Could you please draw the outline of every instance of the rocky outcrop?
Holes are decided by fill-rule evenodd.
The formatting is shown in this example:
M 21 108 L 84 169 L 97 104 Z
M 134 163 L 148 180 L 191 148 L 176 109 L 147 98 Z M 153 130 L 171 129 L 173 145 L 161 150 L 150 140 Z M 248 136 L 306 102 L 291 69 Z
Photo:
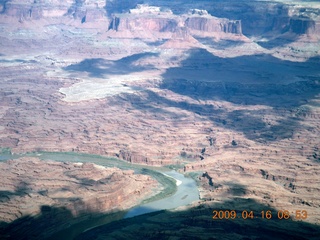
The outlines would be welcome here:
M 72 16 L 77 19 L 81 19 L 81 23 L 87 22 L 96 21 L 95 20 L 104 18 L 106 14 L 104 7 L 105 1 L 79 0 L 75 0 L 75 1 L 68 10 L 68 14 Z
M 241 20 L 231 20 L 224 18 L 217 18 L 212 16 L 205 10 L 194 9 L 190 10 L 188 14 L 182 15 L 175 15 L 169 10 L 164 10 L 159 7 L 138 4 L 136 8 L 129 10 L 129 13 L 121 14 L 116 14 L 107 18 L 104 1 L 78 0 L 61 1 L 57 0 L 53 2 L 35 1 L 30 1 L 23 4 L 15 0 L 4 2 L 3 9 L 3 14 L 17 19 L 21 22 L 31 20 L 39 20 L 43 18 L 52 18 L 71 17 L 83 23 L 88 22 L 93 22 L 103 19 L 110 22 L 109 26 L 103 26 L 111 31 L 109 37 L 140 38 L 153 38 L 168 39 L 175 38 L 188 40 L 190 35 L 207 36 L 215 37 L 213 36 L 220 33 L 242 35 Z M 126 34 L 115 34 L 114 32 L 124 32 Z
M 122 159 L 131 163 L 142 164 L 148 164 L 148 158 L 144 156 L 143 156 L 137 152 L 133 152 L 126 150 L 120 150 L 119 154 L 115 155 L 118 157 L 121 159 Z
M 275 5 L 273 11 L 275 12 L 271 19 L 273 20 L 268 22 L 271 23 L 271 26 L 264 29 L 267 31 L 271 31 L 283 33 L 292 33 L 300 35 L 305 34 L 312 35 L 320 33 L 320 24 L 318 16 L 320 12 L 317 8 L 298 6 L 291 6 Z
M 121 16 L 113 17 L 109 26 L 109 30 L 122 31 L 128 30 L 131 31 L 138 31 L 138 30 L 142 31 L 167 32 L 174 32 L 177 27 L 178 24 L 176 20 L 171 17 L 165 18 L 167 17 L 147 16 L 141 16 L 137 15 L 133 18 L 130 14 L 125 16 Z
M 160 5 L 164 8 L 170 8 L 175 10 L 175 13 L 183 14 L 187 12 L 190 14 L 194 13 L 199 14 L 204 16 L 208 13 L 213 16 L 235 20 L 241 20 L 242 28 L 242 33 L 245 35 L 253 35 L 255 36 L 268 33 L 272 34 L 272 30 L 278 33 L 290 31 L 291 27 L 295 28 L 294 32 L 299 34 L 304 33 L 312 34 L 315 29 L 319 29 L 319 7 L 317 2 L 299 5 L 297 4 L 290 4 L 285 2 L 273 1 L 217 1 L 213 4 L 209 4 L 203 5 L 202 2 L 196 3 L 196 2 L 186 1 L 183 5 L 176 7 L 174 2 L 170 1 L 163 1 Z M 205 10 L 193 9 L 189 9 L 191 4 L 196 8 L 203 8 L 205 5 Z M 300 23 L 293 23 L 298 21 L 302 21 Z M 316 30 L 315 34 L 320 30 Z M 292 26 L 298 24 L 294 27 Z M 313 24 L 315 28 L 313 29 Z
M 315 35 L 320 33 L 320 22 L 318 22 L 309 18 L 296 16 L 291 17 L 285 16 L 287 17 L 283 17 L 279 16 L 281 17 L 275 17 L 273 20 L 272 26 L 270 27 L 271 31 L 283 33 L 293 33 L 299 35 L 306 34 L 311 35 Z
M 186 32 L 192 35 L 211 34 L 212 36 L 216 33 L 227 33 L 240 35 L 242 34 L 241 25 L 241 21 L 216 18 L 201 10 L 193 11 L 189 14 L 183 15 L 182 16 L 174 15 L 169 12 L 158 12 L 154 13 L 155 10 L 146 13 L 140 9 L 136 9 L 133 9 L 130 14 L 122 14 L 113 17 L 109 26 L 109 30 L 119 31 L 120 32 L 129 31 L 133 32 L 138 31 L 149 31 L 158 36 L 167 38 L 173 35 L 166 35 L 163 33 L 173 33 Z M 138 14 L 138 10 L 143 12 Z
M 16 0 L 9 0 L 0 2 L 0 11 L 6 15 L 18 18 L 20 21 L 40 19 L 44 17 L 54 17 L 71 16 L 81 21 L 82 23 L 95 21 L 101 19 L 107 18 L 106 8 L 112 21 L 113 15 L 121 13 L 119 17 L 125 26 L 127 21 L 133 22 L 130 28 L 137 27 L 145 27 L 145 14 L 156 18 L 160 15 L 166 14 L 169 16 L 173 12 L 169 9 L 174 9 L 176 13 L 185 14 L 191 18 L 186 24 L 192 29 L 199 31 L 211 31 L 236 34 L 250 34 L 254 35 L 276 31 L 279 33 L 283 33 L 287 32 L 297 34 L 318 34 L 320 31 L 320 25 L 318 17 L 319 11 L 318 7 L 308 6 L 301 6 L 270 2 L 260 2 L 258 3 L 254 1 L 242 3 L 235 3 L 228 1 L 219 1 L 214 4 L 206 5 L 206 9 L 187 9 L 191 5 L 179 6 L 179 10 L 169 1 L 159 3 L 155 2 L 156 6 L 150 6 L 143 4 L 136 4 L 142 1 L 116 1 L 70 0 L 64 1 L 60 0 L 50 1 L 26 1 L 22 3 Z M 137 25 L 132 17 L 133 14 L 141 17 L 141 25 Z M 131 13 L 130 20 L 124 13 Z M 213 20 L 211 15 L 219 18 Z M 193 1 L 192 6 L 198 7 Z M 121 29 L 128 29 L 128 27 L 120 28 Z M 147 17 L 146 21 L 151 21 Z M 113 27 L 111 29 L 119 30 Z M 145 29 L 149 29 L 147 25 Z M 179 26 L 181 22 L 179 19 Z
M 15 226 L 4 230 L 0 228 L 0 235 L 7 231 L 14 234 L 25 234 L 29 237 L 33 235 L 37 235 L 37 239 L 45 239 L 53 233 L 77 221 L 82 220 L 91 215 L 115 211 L 130 208 L 151 194 L 154 188 L 156 188 L 158 183 L 150 177 L 145 175 L 138 175 L 130 170 L 123 171 L 117 168 L 107 168 L 90 163 L 74 163 L 46 161 L 42 161 L 36 158 L 22 158 L 0 163 L 1 178 L 0 191 L 0 225 L 4 223 L 10 223 L 16 220 Z M 37 227 L 33 226 L 33 219 L 46 217 L 41 224 L 41 233 Z M 17 232 L 12 232 L 17 228 Z
M 242 34 L 241 25 L 241 21 L 239 20 L 232 21 L 234 20 L 232 20 L 215 18 L 211 17 L 212 18 L 197 16 L 199 17 L 188 17 L 185 22 L 186 27 L 187 27 L 192 30 L 196 30 L 202 32 L 220 32 L 236 34 Z
M 214 17 L 202 10 L 194 10 L 187 14 L 178 15 L 156 9 L 143 10 L 139 13 L 114 14 L 111 25 L 100 22 L 92 28 L 67 25 L 74 16 L 79 22 L 88 20 L 87 9 L 101 9 L 102 6 L 87 5 L 82 1 L 56 1 L 63 11 L 62 15 L 69 12 L 67 23 L 51 24 L 51 18 L 41 22 L 32 21 L 13 24 L 9 15 L 1 17 L 9 22 L 2 24 L 1 38 L 0 147 L 9 148 L 16 153 L 35 151 L 70 151 L 115 156 L 130 162 L 154 165 L 169 165 L 180 166 L 187 163 L 185 170 L 197 174 L 207 171 L 213 182 L 224 186 L 212 192 L 207 178 L 202 178 L 202 197 L 207 200 L 223 197 L 223 193 L 228 193 L 226 182 L 242 181 L 248 192 L 265 203 L 280 207 L 275 202 L 278 198 L 289 205 L 295 201 L 313 206 L 319 206 L 319 200 L 314 198 L 314 193 L 319 193 L 317 174 L 319 170 L 319 118 L 319 43 L 306 44 L 297 39 L 295 33 L 303 33 L 306 28 L 313 29 L 313 25 L 307 21 L 314 21 L 317 30 L 316 18 L 301 13 L 289 16 L 286 9 L 251 9 L 261 14 L 261 21 L 249 23 L 242 19 L 237 21 Z M 292 41 L 296 41 L 295 49 L 290 50 L 293 45 L 276 46 L 288 55 L 297 52 L 304 59 L 286 61 L 276 55 L 276 50 L 267 50 L 251 40 L 250 44 L 234 40 L 243 27 L 249 28 L 255 26 L 254 31 L 268 27 L 271 32 L 293 33 Z M 4 9 L 6 15 L 19 9 L 10 8 L 19 1 L 8 1 Z M 21 5 L 23 17 L 29 8 L 33 3 L 29 1 Z M 37 4 L 42 7 L 37 16 L 49 16 L 52 12 L 45 13 L 45 5 Z M 227 40 L 216 40 L 218 36 L 223 34 L 230 36 Z M 260 169 L 264 170 L 271 177 L 262 177 Z M 268 24 L 266 13 L 271 13 Z M 280 21 L 272 21 L 278 15 Z M 292 195 L 302 200 L 293 200 Z
M 34 19 L 39 19 L 45 16 L 55 16 L 60 17 L 64 15 L 67 11 L 68 6 L 72 5 L 73 0 L 72 2 L 71 0 L 67 1 L 56 1 L 52 4 L 46 4 L 42 1 L 24 1 L 23 3 L 20 1 L 13 0 L 9 0 L 4 3 L 3 12 L 5 15 L 17 18 L 21 20 Z
M 298 34 L 319 34 L 320 32 L 320 23 L 316 24 L 313 20 L 304 18 L 291 18 L 289 24 L 288 29 L 289 27 L 289 31 Z
M 29 5 L 25 4 L 19 4 L 19 2 L 17 1 L 7 1 L 9 2 L 5 2 L 3 6 L 3 14 L 7 15 L 8 16 L 15 17 L 20 19 L 33 18 L 40 18 L 42 15 L 41 9 L 38 8 L 40 7 L 33 7 Z
M 5 1 L 2 8 L 2 13 L 8 16 L 17 18 L 21 21 L 28 20 L 38 20 L 42 18 L 51 17 L 61 17 L 67 15 L 71 16 L 84 22 L 88 21 L 92 21 L 103 18 L 106 14 L 104 9 L 105 1 L 79 0 L 69 0 L 65 1 L 57 0 L 48 2 L 46 1 L 24 1 L 24 2 L 13 0 Z

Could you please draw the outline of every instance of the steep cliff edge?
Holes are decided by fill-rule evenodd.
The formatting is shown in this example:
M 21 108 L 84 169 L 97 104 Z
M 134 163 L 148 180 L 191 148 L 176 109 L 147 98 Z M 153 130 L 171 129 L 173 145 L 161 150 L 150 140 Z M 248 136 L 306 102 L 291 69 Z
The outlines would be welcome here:
M 293 34 L 298 35 L 305 35 L 314 36 L 319 34 L 320 28 L 320 20 L 319 16 L 320 12 L 320 7 L 319 3 L 311 1 L 289 1 L 291 2 L 283 1 L 248 1 L 240 2 L 218 1 L 213 4 L 207 6 L 207 9 L 210 14 L 220 18 L 233 18 L 241 20 L 242 24 L 242 30 L 244 35 L 257 37 L 262 35 L 273 36 Z M 286 38 L 294 36 L 291 35 L 289 36 L 285 36 Z
M 86 2 L 66 1 L 56 1 L 56 10 L 39 10 L 38 19 L 35 11 L 28 15 L 32 2 L 20 3 L 22 11 L 9 5 L 18 1 L 8 1 L 2 8 L 0 31 L 0 77 L 1 81 L 0 102 L 0 148 L 10 148 L 15 153 L 47 151 L 54 152 L 64 151 L 116 156 L 130 162 L 151 165 L 171 165 L 174 169 L 185 165 L 185 171 L 199 180 L 201 197 L 209 212 L 200 214 L 198 221 L 190 214 L 191 226 L 199 234 L 199 229 L 194 223 L 204 226 L 203 232 L 208 232 L 205 224 L 218 225 L 212 219 L 212 209 L 251 210 L 260 203 L 261 209 L 306 210 L 310 213 L 307 222 L 320 224 L 319 177 L 320 114 L 319 51 L 318 17 L 315 7 L 307 7 L 304 14 L 302 7 L 296 6 L 295 12 L 288 11 L 289 7 L 274 6 L 268 1 L 224 1 L 214 0 L 215 4 L 202 5 L 209 11 L 193 9 L 188 13 L 191 4 L 180 4 L 187 9 L 181 13 L 165 11 L 160 7 L 142 7 L 105 16 L 92 24 L 88 24 L 88 9 L 104 11 L 104 6 L 86 7 Z M 24 208 L 14 208 L 13 200 L 20 194 L 25 202 L 33 196 L 42 201 L 53 195 L 56 202 L 70 196 L 79 196 L 87 201 L 87 205 L 74 198 L 76 205 L 60 205 L 59 209 L 66 207 L 68 212 L 78 213 L 89 206 L 108 206 L 108 201 L 116 206 L 119 195 L 123 194 L 121 187 L 133 186 L 118 180 L 119 176 L 130 177 L 119 172 L 109 177 L 119 188 L 111 199 L 105 199 L 102 193 L 107 180 L 103 178 L 96 188 L 90 185 L 98 174 L 92 166 L 88 165 L 79 168 L 71 174 L 56 174 L 60 166 L 55 166 L 48 172 L 31 173 L 47 184 L 48 192 L 43 191 L 41 184 L 30 193 L 30 184 L 5 185 L 10 171 L 22 175 L 22 171 L 11 164 L 9 171 L 1 171 L 2 193 L 10 196 L 1 198 L 13 208 L 12 213 L 5 210 L 0 215 L 6 217 L 8 222 L 20 217 Z M 43 204 L 43 208 L 30 208 L 42 213 L 45 218 L 38 218 L 40 223 L 47 224 L 44 220 L 54 209 Z M 85 184 L 86 192 L 71 191 L 75 185 Z M 100 195 L 101 203 L 85 194 L 94 192 L 92 196 Z M 251 201 L 251 205 L 233 204 L 245 199 Z M 205 2 L 200 0 L 193 3 L 198 6 Z M 251 38 L 246 42 L 240 39 L 247 36 Z M 167 3 L 176 4 L 176 1 L 161 1 Z M 209 219 L 203 225 L 202 219 Z M 38 167 L 30 167 L 38 172 Z
M 227 35 L 242 36 L 242 28 L 240 20 L 231 20 L 224 18 L 217 18 L 209 14 L 204 10 L 192 9 L 186 14 L 180 15 L 176 15 L 169 11 L 161 11 L 160 8 L 143 5 L 138 5 L 136 9 L 131 9 L 129 13 L 123 14 L 117 14 L 112 17 L 108 28 L 109 32 L 108 36 L 113 37 L 127 38 L 129 37 L 142 38 L 175 39 L 179 39 L 189 41 L 194 41 L 193 37 L 199 36 L 202 37 L 219 37 L 222 35 Z
M 149 176 L 136 174 L 130 170 L 123 171 L 117 168 L 107 168 L 90 163 L 75 163 L 47 161 L 42 161 L 36 158 L 23 158 L 0 163 L 0 168 L 2 175 L 2 181 L 0 187 L 0 236 L 5 236 L 5 234 L 11 234 L 12 239 L 21 239 L 22 234 L 29 239 L 46 239 L 52 234 L 78 221 L 82 221 L 91 215 L 102 213 L 118 211 L 129 208 L 140 202 L 146 197 L 152 194 L 153 189 L 158 188 L 158 183 Z M 35 227 L 34 222 L 39 219 L 40 228 Z M 5 225 L 14 221 L 15 224 Z M 40 220 L 42 216 L 43 221 Z
M 219 19 L 220 18 L 198 16 L 191 16 L 186 19 L 185 24 L 189 29 L 202 32 L 220 32 L 236 34 L 242 35 L 241 25 L 241 21 L 239 20 Z
M 146 30 L 156 31 L 161 32 L 171 32 L 175 31 L 179 27 L 185 27 L 191 30 L 201 31 L 206 32 L 222 32 L 227 33 L 242 34 L 241 25 L 241 21 L 237 20 L 231 20 L 224 18 L 222 19 L 214 17 L 207 13 L 202 12 L 206 10 L 199 10 L 191 9 L 188 14 L 180 15 L 175 15 L 168 11 L 161 12 L 161 11 L 152 7 L 145 7 L 148 9 L 142 11 L 140 8 L 136 9 L 131 9 L 129 14 L 121 14 L 116 17 L 114 17 L 108 29 L 119 31 L 128 30 L 133 30 L 139 28 Z M 146 10 L 150 9 L 149 11 Z M 134 11 L 139 10 L 141 11 Z
M 2 15 L 8 17 L 18 20 L 18 22 L 44 20 L 49 24 L 55 19 L 60 19 L 72 18 L 80 23 L 93 22 L 97 23 L 94 27 L 102 30 L 109 30 L 108 37 L 152 39 L 165 39 L 178 38 L 184 40 L 190 40 L 190 36 L 212 37 L 223 34 L 242 35 L 242 28 L 240 20 L 230 20 L 226 18 L 219 18 L 211 16 L 206 10 L 192 9 L 187 13 L 180 15 L 173 14 L 171 10 L 164 10 L 159 7 L 139 4 L 134 9 L 129 9 L 127 13 L 115 14 L 111 16 L 107 16 L 105 1 L 76 0 L 60 1 L 58 0 L 49 2 L 45 1 L 29 1 L 22 3 L 15 0 L 10 0 L 2 3 Z M 98 23 L 98 20 L 103 20 L 110 23 L 109 25 Z M 67 25 L 69 21 L 61 21 Z
M 177 9 L 176 4 L 172 2 L 162 1 L 163 2 L 148 1 L 149 4 L 155 4 L 152 7 L 141 4 L 136 4 L 144 1 L 115 1 L 71 0 L 63 1 L 59 0 L 49 1 L 25 1 L 22 3 L 16 0 L 0 1 L 0 12 L 5 15 L 17 18 L 21 21 L 39 19 L 49 17 L 56 17 L 69 16 L 84 22 L 90 22 L 106 18 L 111 20 L 115 19 L 116 24 L 113 23 L 109 28 L 118 30 L 144 26 L 155 17 L 153 23 L 159 27 L 146 26 L 147 31 L 151 27 L 153 31 L 173 31 L 172 27 L 168 29 L 160 27 L 164 25 L 172 24 L 172 19 L 167 22 L 162 19 L 155 19 L 161 15 L 171 13 L 175 18 L 184 14 L 191 15 L 182 21 L 185 26 L 193 30 L 207 32 L 219 32 L 249 35 L 257 35 L 275 32 L 282 33 L 307 34 L 311 35 L 320 33 L 319 6 L 314 3 L 299 4 L 293 3 L 250 1 L 241 2 L 217 1 L 213 4 L 207 4 L 206 1 L 200 1 L 196 3 L 189 1 L 184 1 L 184 4 Z M 190 10 L 191 7 L 201 7 L 205 6 L 205 10 L 194 9 Z M 123 15 L 123 13 L 131 13 L 131 16 Z M 136 25 L 140 15 L 140 25 Z M 211 15 L 218 18 L 210 18 Z M 143 23 L 143 19 L 148 22 Z M 130 27 L 127 25 L 130 21 Z
M 80 19 L 82 22 L 88 21 L 92 21 L 98 19 L 103 18 L 106 13 L 104 7 L 106 1 L 78 0 L 65 0 L 67 1 L 56 0 L 48 2 L 49 1 L 25 1 L 23 2 L 15 0 L 10 0 L 2 2 L 2 14 L 19 19 L 19 21 L 32 20 L 38 20 L 44 18 L 70 16 L 76 19 Z

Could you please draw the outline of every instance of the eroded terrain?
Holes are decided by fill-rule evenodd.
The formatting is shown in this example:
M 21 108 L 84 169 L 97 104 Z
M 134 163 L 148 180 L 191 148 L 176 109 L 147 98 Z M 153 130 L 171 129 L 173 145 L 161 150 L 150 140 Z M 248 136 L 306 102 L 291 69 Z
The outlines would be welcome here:
M 42 161 L 36 158 L 25 157 L 15 160 L 9 160 L 0 164 L 2 178 L 1 185 L 1 228 L 5 229 L 3 234 L 6 234 L 12 238 L 21 238 L 24 231 L 25 237 L 43 239 L 60 230 L 82 220 L 82 221 L 94 215 L 121 211 L 129 208 L 137 204 L 147 197 L 154 194 L 158 191 L 159 185 L 156 181 L 149 176 L 134 174 L 133 170 L 129 170 L 123 171 L 117 168 L 107 168 L 90 163 L 74 163 L 46 161 Z M 37 227 L 27 228 L 33 222 L 39 224 Z
M 39 5 L 38 15 L 21 9 L 19 4 L 7 5 L 1 16 L 1 71 L 0 146 L 16 153 L 35 151 L 70 151 L 115 156 L 133 163 L 153 165 L 171 165 L 192 176 L 199 182 L 201 202 L 192 206 L 206 209 L 194 213 L 194 221 L 205 219 L 203 224 L 212 229 L 210 211 L 215 208 L 242 210 L 285 209 L 291 212 L 306 210 L 308 214 L 305 227 L 317 229 L 319 224 L 320 184 L 317 176 L 320 170 L 320 135 L 319 22 L 319 4 L 313 1 L 271 2 L 257 1 L 235 4 L 219 1 L 215 4 L 199 1 L 199 8 L 186 3 L 179 8 L 166 1 L 156 3 L 163 8 L 139 6 L 127 13 L 117 11 L 110 13 L 111 9 L 118 9 L 117 1 L 106 7 L 92 7 L 89 2 L 85 5 L 68 7 L 60 2 L 59 11 L 49 10 L 49 6 Z M 298 223 L 280 225 L 282 233 L 287 228 L 297 228 Z M 274 229 L 273 222 L 267 229 Z

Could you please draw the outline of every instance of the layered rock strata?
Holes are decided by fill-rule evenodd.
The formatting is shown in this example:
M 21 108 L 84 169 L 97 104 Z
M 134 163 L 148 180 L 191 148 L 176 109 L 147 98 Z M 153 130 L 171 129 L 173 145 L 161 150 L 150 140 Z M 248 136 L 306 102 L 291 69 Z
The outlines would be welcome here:
M 1 235 L 6 232 L 7 224 L 13 234 L 16 227 L 16 234 L 24 232 L 29 238 L 36 233 L 39 235 L 34 239 L 45 238 L 67 226 L 77 221 L 82 220 L 91 215 L 119 211 L 134 206 L 148 196 L 152 194 L 153 189 L 158 188 L 158 183 L 150 177 L 145 175 L 136 175 L 132 170 L 123 171 L 117 168 L 107 168 L 90 163 L 74 163 L 46 161 L 42 161 L 36 158 L 29 158 L 25 157 L 17 160 L 10 160 L 0 163 L 0 170 L 2 174 L 2 180 L 0 186 L 0 209 Z M 28 221 L 32 222 L 32 218 L 36 219 L 45 215 L 50 219 L 46 222 L 38 223 L 42 225 L 41 233 L 35 225 L 30 227 L 24 224 Z M 11 222 L 17 222 L 16 226 L 10 225 Z M 58 209 L 63 210 L 59 213 Z
M 0 117 L 0 146 L 16 152 L 41 151 L 71 151 L 116 156 L 131 162 L 152 165 L 170 165 L 174 168 L 181 168 L 199 181 L 204 210 L 195 209 L 196 215 L 188 226 L 199 227 L 198 222 L 213 228 L 211 208 L 242 210 L 288 210 L 292 213 L 298 210 L 306 210 L 309 216 L 302 221 L 319 224 L 319 183 L 318 178 L 320 153 L 319 98 L 319 58 L 318 9 L 309 2 L 305 9 L 301 6 L 257 1 L 236 3 L 217 1 L 208 10 L 212 17 L 202 10 L 193 10 L 188 14 L 180 15 L 172 8 L 173 13 L 156 8 L 149 8 L 130 13 L 110 15 L 110 20 L 92 25 L 80 24 L 84 5 L 69 5 L 63 12 L 70 10 L 70 15 L 63 19 L 55 18 L 40 21 L 33 19 L 21 23 L 14 21 L 7 15 L 0 15 L 5 20 L 1 26 Z M 284 224 L 283 229 L 298 228 L 293 218 L 289 225 Z M 169 6 L 173 1 L 163 1 Z M 266 233 L 276 225 L 271 224 Z M 245 37 L 250 34 L 252 40 Z M 237 235 L 229 238 L 241 238 Z M 307 228 L 311 225 L 300 225 Z
M 160 38 L 168 39 L 176 37 L 175 33 L 181 37 L 182 35 L 178 32 L 185 32 L 183 39 L 187 39 L 187 36 L 193 35 L 198 36 L 215 37 L 220 34 L 232 34 L 242 36 L 241 21 L 237 20 L 222 19 L 214 17 L 207 13 L 205 14 L 200 11 L 191 11 L 191 13 L 180 16 L 166 11 L 162 12 L 158 9 L 155 9 L 151 7 L 144 7 L 148 9 L 141 12 L 141 9 L 132 9 L 129 14 L 125 14 L 115 15 L 112 19 L 109 26 L 109 30 L 112 30 L 108 36 L 114 36 L 126 38 L 130 36 L 133 37 L 152 38 L 153 34 Z
M 49 1 L 25 1 L 22 3 L 19 1 L 12 0 L 10 1 L 5 1 L 2 8 L 2 13 L 7 16 L 17 18 L 21 21 L 30 20 L 39 20 L 44 18 L 61 17 L 68 15 L 73 17 L 79 19 L 84 22 L 88 21 L 92 21 L 103 18 L 106 15 L 104 7 L 105 5 L 105 1 L 88 1 L 77 0 L 61 1 L 57 0 L 48 2 Z

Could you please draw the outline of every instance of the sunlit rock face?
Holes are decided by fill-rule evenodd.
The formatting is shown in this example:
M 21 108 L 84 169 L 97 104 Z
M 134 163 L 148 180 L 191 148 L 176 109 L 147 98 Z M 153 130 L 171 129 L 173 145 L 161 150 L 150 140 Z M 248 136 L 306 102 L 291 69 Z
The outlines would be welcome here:
M 139 5 L 134 9 L 130 9 L 128 14 L 116 14 L 110 19 L 110 23 L 108 29 L 110 32 L 107 36 L 114 37 L 128 38 L 161 39 L 178 39 L 191 42 L 194 40 L 191 36 L 218 38 L 221 36 L 229 36 L 226 38 L 232 38 L 232 36 L 242 36 L 242 28 L 240 20 L 231 20 L 224 18 L 217 18 L 209 14 L 204 10 L 191 10 L 187 13 L 182 15 L 173 14 L 172 11 L 163 10 L 158 7 Z

